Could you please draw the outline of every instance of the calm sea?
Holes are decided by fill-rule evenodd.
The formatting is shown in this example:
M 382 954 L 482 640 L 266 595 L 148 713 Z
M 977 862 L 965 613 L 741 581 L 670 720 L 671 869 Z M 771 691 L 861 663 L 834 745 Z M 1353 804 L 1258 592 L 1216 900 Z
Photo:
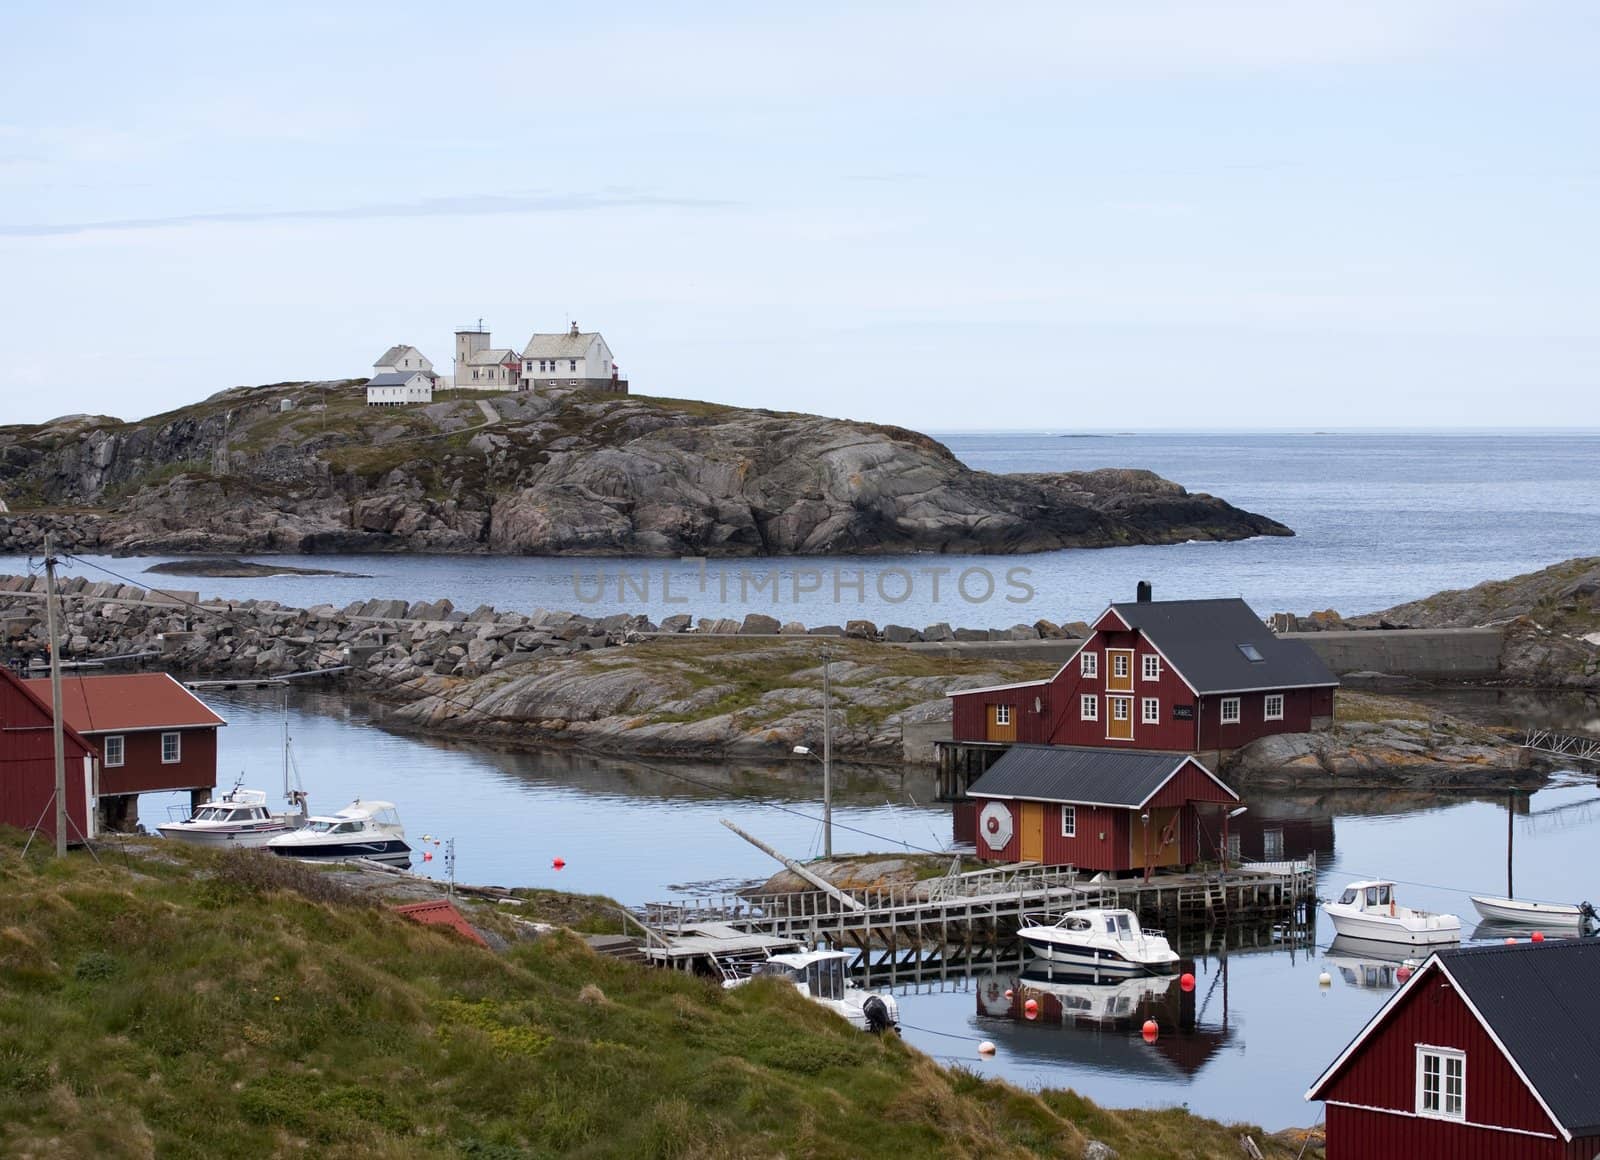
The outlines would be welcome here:
M 1600 553 L 1600 432 L 1570 434 L 1146 434 L 1087 437 L 1044 435 L 947 435 L 944 441 L 970 467 L 999 472 L 1141 467 L 1285 523 L 1298 533 L 1294 538 L 1053 552 L 1026 556 L 826 558 L 710 562 L 706 565 L 631 559 L 338 556 L 293 561 L 365 574 L 365 578 L 288 577 L 263 580 L 157 579 L 142 574 L 155 558 L 85 558 L 139 582 L 198 589 L 206 596 L 271 598 L 302 606 L 380 597 L 413 600 L 446 597 L 467 610 L 483 603 L 526 612 L 538 607 L 602 614 L 619 611 L 716 617 L 756 610 L 814 625 L 863 618 L 918 627 L 940 621 L 980 627 L 1089 618 L 1113 599 L 1131 598 L 1138 579 L 1152 580 L 1158 598 L 1242 595 L 1261 613 L 1334 608 L 1345 614 L 1374 611 L 1439 590 L 1517 574 L 1577 555 Z M 21 571 L 27 558 L 0 558 L 0 570 Z M 68 570 L 103 579 L 106 574 L 80 564 Z

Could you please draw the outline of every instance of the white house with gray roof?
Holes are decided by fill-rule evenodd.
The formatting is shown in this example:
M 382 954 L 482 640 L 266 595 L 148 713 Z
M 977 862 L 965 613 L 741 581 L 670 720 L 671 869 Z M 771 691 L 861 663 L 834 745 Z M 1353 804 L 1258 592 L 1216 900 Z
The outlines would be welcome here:
M 409 373 L 420 371 L 431 376 L 433 372 L 433 363 L 415 347 L 408 345 L 395 345 L 386 350 L 373 365 L 373 375 L 381 375 L 395 373 Z
M 434 378 L 431 372 L 415 370 L 407 372 L 386 372 L 375 376 L 366 383 L 366 401 L 369 406 L 397 406 L 432 402 Z
M 613 354 L 599 332 L 582 332 L 577 322 L 573 322 L 568 331 L 561 333 L 534 334 L 522 351 L 520 376 L 523 389 L 548 389 L 552 388 L 598 390 L 626 393 L 629 385 L 620 376 Z

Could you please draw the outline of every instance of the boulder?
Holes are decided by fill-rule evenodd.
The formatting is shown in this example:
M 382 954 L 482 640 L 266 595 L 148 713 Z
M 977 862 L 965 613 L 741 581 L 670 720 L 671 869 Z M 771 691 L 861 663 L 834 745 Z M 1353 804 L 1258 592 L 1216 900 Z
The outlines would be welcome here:
M 878 636 L 878 628 L 873 622 L 863 619 L 852 619 L 847 622 L 844 632 L 847 637 L 866 640 L 875 640 Z
M 926 626 L 922 631 L 922 640 L 930 642 L 946 642 L 954 639 L 954 634 L 950 625 L 946 621 Z
M 987 642 L 991 639 L 989 630 L 983 629 L 959 628 L 954 630 L 953 639 L 958 642 Z
M 688 630 L 693 622 L 692 616 L 681 613 L 665 617 L 660 623 L 660 631 L 664 633 L 680 633 Z
M 890 624 L 883 627 L 882 635 L 885 642 L 897 644 L 902 644 L 922 640 L 922 635 L 910 627 L 896 624 Z
M 739 629 L 741 635 L 775 635 L 779 633 L 781 628 L 780 622 L 777 618 L 764 614 L 752 612 L 746 615 Z
M 780 634 L 788 636 L 803 635 L 807 635 L 807 630 L 805 625 L 797 621 L 789 621 L 783 623 L 779 630 Z
M 838 625 L 823 625 L 821 626 L 815 626 L 808 629 L 808 635 L 820 636 L 841 637 L 845 636 L 845 629 Z

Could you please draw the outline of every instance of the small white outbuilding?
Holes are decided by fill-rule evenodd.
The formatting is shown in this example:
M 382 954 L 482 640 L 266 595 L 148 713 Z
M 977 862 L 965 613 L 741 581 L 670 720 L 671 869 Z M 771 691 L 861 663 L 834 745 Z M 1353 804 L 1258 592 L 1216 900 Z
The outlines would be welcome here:
M 369 380 L 366 386 L 366 401 L 369 406 L 400 406 L 417 403 L 431 403 L 433 399 L 433 376 L 421 371 L 408 372 L 391 372 L 380 374 Z

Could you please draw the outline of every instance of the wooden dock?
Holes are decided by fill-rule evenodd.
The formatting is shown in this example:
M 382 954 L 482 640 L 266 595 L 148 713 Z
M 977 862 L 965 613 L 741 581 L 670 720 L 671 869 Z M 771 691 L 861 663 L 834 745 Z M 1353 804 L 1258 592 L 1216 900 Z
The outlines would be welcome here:
M 1034 862 L 947 876 L 907 884 L 843 892 L 847 898 L 821 891 L 717 895 L 644 905 L 636 914 L 641 924 L 667 943 L 698 938 L 712 923 L 723 932 L 857 949 L 869 970 L 952 970 L 975 958 L 1012 948 L 1024 915 L 1094 908 L 1126 908 L 1167 927 L 1211 928 L 1237 924 L 1258 925 L 1301 920 L 1315 902 L 1315 864 L 1298 862 L 1242 867 L 1230 871 L 1157 876 L 1147 883 L 1141 879 L 1088 881 L 1071 868 L 1046 868 Z

